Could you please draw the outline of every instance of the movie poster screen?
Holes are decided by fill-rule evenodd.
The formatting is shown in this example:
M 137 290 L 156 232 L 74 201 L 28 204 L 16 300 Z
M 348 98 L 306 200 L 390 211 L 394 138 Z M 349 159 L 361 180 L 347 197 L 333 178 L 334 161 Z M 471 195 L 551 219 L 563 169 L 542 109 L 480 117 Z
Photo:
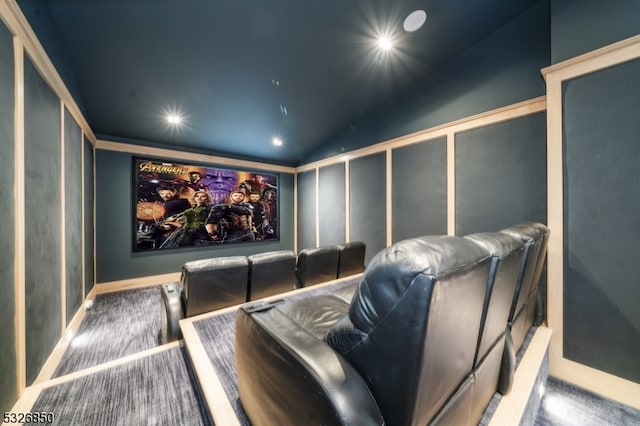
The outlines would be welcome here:
M 274 174 L 134 158 L 134 175 L 136 183 L 134 251 L 152 251 L 187 247 L 221 245 L 279 239 L 278 224 L 278 176 Z

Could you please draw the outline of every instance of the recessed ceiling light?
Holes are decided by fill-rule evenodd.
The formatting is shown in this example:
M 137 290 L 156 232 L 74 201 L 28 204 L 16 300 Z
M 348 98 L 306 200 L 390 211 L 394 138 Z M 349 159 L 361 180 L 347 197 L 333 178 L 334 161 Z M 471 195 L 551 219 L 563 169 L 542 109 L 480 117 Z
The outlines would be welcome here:
M 167 123 L 173 126 L 179 126 L 182 122 L 182 117 L 178 114 L 172 113 L 166 115 L 166 119 Z
M 378 38 L 378 47 L 384 51 L 388 51 L 392 49 L 393 45 L 391 39 L 387 36 L 383 35 Z
M 422 27 L 426 20 L 427 16 L 426 12 L 423 10 L 416 10 L 412 12 L 405 18 L 403 26 L 404 30 L 408 32 L 413 32 L 417 30 Z

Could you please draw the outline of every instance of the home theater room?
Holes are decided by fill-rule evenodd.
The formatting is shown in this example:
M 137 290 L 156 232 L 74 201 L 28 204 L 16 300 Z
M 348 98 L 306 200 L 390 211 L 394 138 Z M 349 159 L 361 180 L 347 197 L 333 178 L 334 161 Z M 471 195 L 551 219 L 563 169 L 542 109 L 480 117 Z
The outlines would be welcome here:
M 0 213 L 4 220 L 0 237 L 0 408 L 4 424 L 103 425 L 454 425 L 640 425 L 640 203 L 640 0 L 320 0 L 0 0 Z

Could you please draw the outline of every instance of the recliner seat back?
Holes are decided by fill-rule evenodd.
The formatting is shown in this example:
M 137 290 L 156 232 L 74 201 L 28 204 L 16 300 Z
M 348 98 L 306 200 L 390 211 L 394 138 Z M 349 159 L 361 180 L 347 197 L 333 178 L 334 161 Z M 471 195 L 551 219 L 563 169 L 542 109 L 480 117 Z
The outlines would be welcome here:
M 337 278 L 345 277 L 357 274 L 363 272 L 365 268 L 364 259 L 365 259 L 366 245 L 362 242 L 357 241 L 355 242 L 346 243 L 338 245 L 339 253 L 339 258 Z
M 366 381 L 388 425 L 425 425 L 431 420 L 468 376 L 473 366 L 491 258 L 481 247 L 467 239 L 449 236 L 430 236 L 401 241 L 377 254 L 371 261 L 354 296 L 348 314 L 337 322 L 327 336 L 327 342 L 351 364 Z M 468 405 L 461 403 L 462 411 L 468 410 Z
M 249 283 L 247 297 L 247 301 L 254 300 L 292 290 L 295 288 L 296 276 L 295 277 L 296 257 L 293 251 L 289 250 L 282 250 L 262 253 L 251 255 L 247 257 L 249 265 Z
M 183 288 L 183 296 L 185 303 L 185 317 L 189 317 L 203 313 L 245 302 L 247 293 L 249 264 L 246 256 L 230 256 L 186 262 L 183 266 L 181 279 Z
M 296 268 L 296 285 L 299 287 L 304 287 L 337 279 L 339 256 L 339 250 L 336 245 L 302 249 L 298 254 Z

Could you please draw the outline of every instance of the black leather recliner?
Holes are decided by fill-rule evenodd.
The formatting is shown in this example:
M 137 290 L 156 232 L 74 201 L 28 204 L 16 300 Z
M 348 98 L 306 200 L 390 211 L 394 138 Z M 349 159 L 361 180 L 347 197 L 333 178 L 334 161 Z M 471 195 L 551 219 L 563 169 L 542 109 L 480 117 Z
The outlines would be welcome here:
M 262 253 L 251 255 L 247 257 L 249 265 L 249 284 L 247 296 L 247 301 L 254 300 L 273 295 L 286 292 L 294 289 L 296 281 L 295 271 L 296 267 L 296 257 L 294 252 L 290 250 L 281 250 Z
M 483 315 L 486 290 L 494 258 L 490 252 L 468 238 L 435 235 L 402 241 L 378 253 L 368 266 L 350 304 L 344 299 L 332 295 L 311 297 L 279 304 L 249 304 L 238 310 L 236 321 L 236 363 L 240 402 L 253 425 L 353 424 L 425 425 L 431 422 L 453 420 L 468 424 L 471 414 L 484 411 L 484 398 L 476 398 L 478 387 L 474 376 L 484 361 L 479 359 L 480 323 L 494 320 Z M 492 335 L 487 337 L 489 352 L 503 355 L 500 349 L 492 350 L 491 339 L 502 339 Z
M 181 282 L 163 285 L 161 290 L 162 306 L 162 323 L 160 333 L 160 342 L 165 343 L 182 338 L 178 324 L 180 319 L 197 315 L 245 302 L 247 296 L 249 264 L 246 256 L 230 256 L 186 262 L 182 267 Z

